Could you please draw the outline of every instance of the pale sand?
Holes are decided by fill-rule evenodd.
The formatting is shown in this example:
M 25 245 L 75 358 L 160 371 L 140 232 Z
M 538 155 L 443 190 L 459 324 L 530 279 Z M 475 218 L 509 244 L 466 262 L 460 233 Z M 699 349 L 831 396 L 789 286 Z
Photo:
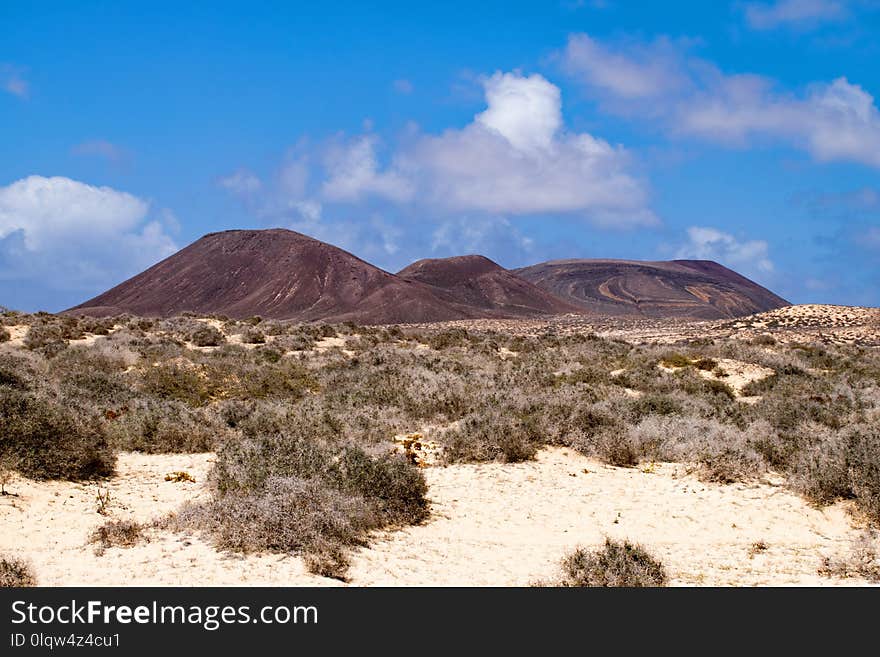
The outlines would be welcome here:
M 353 553 L 352 585 L 523 585 L 555 577 L 559 558 L 577 546 L 598 547 L 605 535 L 641 542 L 667 566 L 673 585 L 805 585 L 862 584 L 859 580 L 832 580 L 816 574 L 823 555 L 846 553 L 858 532 L 842 504 L 817 511 L 782 487 L 768 484 L 707 485 L 684 473 L 684 465 L 664 464 L 638 469 L 612 468 L 563 449 L 546 449 L 534 463 L 466 465 L 425 468 L 433 517 L 423 525 L 378 535 L 370 547 Z M 338 585 L 336 581 L 307 574 L 300 558 L 274 555 L 240 557 L 220 554 L 200 539 L 151 530 L 151 542 L 126 549 L 113 547 L 98 557 L 86 537 L 106 519 L 96 512 L 95 485 L 31 481 L 18 478 L 7 488 L 21 496 L 0 498 L 0 550 L 29 558 L 41 585 Z M 183 501 L 205 495 L 204 483 L 213 455 L 120 455 L 119 475 L 104 484 L 111 491 L 110 518 L 148 520 L 175 510 Z M 196 477 L 196 483 L 164 482 L 165 473 L 183 469 Z M 763 540 L 769 549 L 750 557 L 750 547 Z

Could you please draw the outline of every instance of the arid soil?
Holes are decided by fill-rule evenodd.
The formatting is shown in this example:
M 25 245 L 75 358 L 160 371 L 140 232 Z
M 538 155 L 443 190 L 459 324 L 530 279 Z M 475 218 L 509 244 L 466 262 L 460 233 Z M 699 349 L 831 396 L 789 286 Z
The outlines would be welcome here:
M 543 320 L 484 320 L 443 322 L 445 326 L 497 331 L 501 333 L 521 335 L 592 333 L 602 337 L 625 340 L 637 344 L 672 344 L 695 339 L 733 338 L 752 339 L 761 336 L 769 336 L 786 343 L 817 341 L 828 344 L 854 344 L 868 346 L 880 346 L 880 308 L 807 304 L 790 306 L 735 319 L 696 321 L 686 319 L 596 318 L 570 315 Z
M 355 586 L 522 586 L 555 581 L 561 557 L 578 547 L 599 547 L 606 537 L 639 542 L 667 567 L 671 585 L 861 585 L 870 583 L 859 576 L 840 578 L 819 573 L 825 557 L 846 556 L 868 524 L 851 499 L 820 507 L 812 505 L 771 468 L 756 477 L 728 484 L 705 480 L 696 464 L 642 461 L 635 467 L 616 467 L 568 447 L 542 446 L 532 461 L 445 464 L 434 438 L 437 427 L 426 426 L 418 433 L 389 436 L 386 450 L 407 452 L 425 475 L 430 510 L 425 522 L 373 532 L 367 546 L 353 549 L 347 584 Z M 312 573 L 297 554 L 236 554 L 216 549 L 200 531 L 172 531 L 162 524 L 186 503 L 209 499 L 208 474 L 217 457 L 214 452 L 155 454 L 122 451 L 113 476 L 87 482 L 35 481 L 12 473 L 0 498 L 0 552 L 28 560 L 40 585 L 340 586 L 341 581 Z M 761 344 L 811 343 L 852 344 L 870 348 L 880 345 L 880 309 L 809 305 L 783 308 L 735 320 L 702 321 L 605 319 L 601 321 L 572 316 L 536 321 L 485 320 L 425 325 L 426 329 L 458 327 L 518 335 L 589 333 L 639 344 L 674 344 L 702 339 L 740 338 L 750 340 L 757 351 Z M 754 403 L 743 389 L 774 375 L 772 368 L 730 358 L 718 358 L 707 368 L 661 361 L 651 369 L 695 369 L 698 376 L 727 385 L 735 402 Z M 147 525 L 143 539 L 133 546 L 99 549 L 89 536 L 108 520 L 131 520 Z M 366 354 L 348 349 L 357 335 L 316 339 L 308 349 L 319 356 L 336 355 L 353 363 Z M 8 323 L 9 347 L 23 349 L 28 326 Z M 501 362 L 525 358 L 504 346 L 491 356 Z M 69 343 L 92 346 L 104 337 L 90 334 Z M 230 343 L 256 349 L 237 333 L 228 335 Z M 577 363 L 553 373 L 558 378 L 578 373 Z M 223 322 L 204 318 L 193 321 L 221 330 Z M 219 347 L 186 345 L 187 349 L 208 354 Z M 611 378 L 627 375 L 623 369 L 609 372 Z M 420 343 L 415 348 L 420 354 L 432 348 Z M 642 396 L 644 391 L 625 389 L 627 395 Z
M 845 552 L 860 533 L 844 502 L 819 511 L 774 482 L 725 485 L 701 483 L 680 464 L 653 464 L 639 468 L 615 468 L 562 449 L 546 449 L 532 463 L 461 465 L 425 468 L 432 503 L 430 520 L 421 525 L 380 534 L 370 547 L 355 551 L 349 584 L 356 586 L 521 586 L 554 579 L 562 555 L 579 546 L 598 546 L 605 537 L 636 539 L 667 565 L 672 585 L 818 585 L 865 584 L 861 579 L 832 580 L 817 573 L 823 557 Z M 149 529 L 149 540 L 129 548 L 111 547 L 100 556 L 88 541 L 90 532 L 110 518 L 147 522 L 173 512 L 182 502 L 201 498 L 213 454 L 151 455 L 121 454 L 118 475 L 100 484 L 100 491 L 110 493 L 106 517 L 97 513 L 98 485 L 63 482 L 35 482 L 19 478 L 6 488 L 16 494 L 0 499 L 0 551 L 24 554 L 32 563 L 40 585 L 337 586 L 340 582 L 308 573 L 300 557 L 280 555 L 244 556 L 219 552 L 199 537 Z M 194 476 L 196 482 L 166 482 L 165 475 L 182 470 Z

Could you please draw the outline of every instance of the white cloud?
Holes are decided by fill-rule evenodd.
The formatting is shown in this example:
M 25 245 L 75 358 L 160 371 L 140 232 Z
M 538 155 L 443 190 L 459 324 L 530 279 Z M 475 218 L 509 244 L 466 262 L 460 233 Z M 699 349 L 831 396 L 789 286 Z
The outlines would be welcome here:
M 99 139 L 85 142 L 78 144 L 71 149 L 72 155 L 99 157 L 116 164 L 123 162 L 127 157 L 126 152 L 120 147 L 106 140 Z
M 436 206 L 458 211 L 469 210 L 500 214 L 568 213 L 578 215 L 608 226 L 650 225 L 658 222 L 649 209 L 646 188 L 630 172 L 630 157 L 624 149 L 586 133 L 568 133 L 562 129 L 560 90 L 539 75 L 523 76 L 516 73 L 497 73 L 484 81 L 488 108 L 476 116 L 473 122 L 460 130 L 451 129 L 437 136 L 423 135 L 414 140 L 400 158 L 401 167 L 412 172 L 421 190 L 420 196 Z
M 545 153 L 552 148 L 555 137 L 562 127 L 561 100 L 560 90 L 541 76 L 537 75 L 526 77 L 515 74 L 496 74 L 484 82 L 485 94 L 488 108 L 475 117 L 474 123 L 500 135 L 517 150 L 534 155 Z
M 733 236 L 714 228 L 693 226 L 687 229 L 688 241 L 679 248 L 675 258 L 687 259 L 715 260 L 740 272 L 749 273 L 766 274 L 774 271 L 774 266 L 769 257 L 769 249 L 766 241 L 758 240 L 740 241 Z
M 149 203 L 133 195 L 106 187 L 97 187 L 63 177 L 30 176 L 0 188 L 0 274 L 4 279 L 31 278 L 44 287 L 75 289 L 103 289 L 173 253 L 177 247 L 164 230 L 161 221 L 148 221 Z M 169 217 L 160 211 L 160 218 L 167 222 Z
M 23 69 L 7 64 L 0 64 L 0 88 L 8 93 L 23 99 L 29 98 L 30 88 L 29 83 L 24 79 Z
M 848 17 L 849 13 L 847 3 L 843 0 L 776 0 L 775 2 L 765 3 L 750 2 L 744 6 L 746 20 L 749 26 L 757 30 L 769 30 L 781 27 L 814 27 L 822 23 L 840 21 Z
M 325 198 L 334 201 L 357 201 L 368 196 L 375 196 L 398 202 L 408 201 L 414 195 L 411 184 L 402 173 L 390 168 L 385 171 L 381 171 L 376 153 L 377 137 L 367 134 L 348 141 L 339 141 L 330 145 L 325 155 L 324 162 L 327 177 L 322 187 L 322 193 Z
M 331 219 L 347 213 L 349 205 L 373 211 L 382 203 L 381 214 L 395 216 L 388 206 L 401 206 L 412 216 L 440 222 L 465 214 L 475 220 L 490 216 L 499 223 L 503 217 L 515 215 L 563 214 L 606 227 L 628 227 L 660 223 L 649 207 L 646 186 L 633 175 L 631 158 L 625 149 L 587 133 L 568 132 L 564 125 L 560 90 L 541 76 L 499 72 L 482 80 L 487 106 L 462 128 L 452 128 L 438 134 L 426 134 L 413 127 L 384 153 L 379 138 L 370 132 L 350 138 L 342 135 L 314 148 L 302 143 L 295 149 L 298 156 L 282 165 L 268 187 L 244 169 L 220 180 L 220 185 L 242 198 L 253 213 L 265 219 L 292 221 L 324 231 L 326 213 Z
M 432 232 L 430 249 L 441 256 L 472 254 L 480 254 L 492 258 L 503 259 L 506 264 L 524 264 L 530 254 L 534 251 L 535 245 L 534 240 L 524 235 L 506 218 L 496 219 L 485 217 L 473 218 L 467 217 L 460 217 L 443 222 Z
M 757 139 L 776 140 L 806 151 L 817 161 L 849 161 L 880 167 L 880 114 L 872 96 L 861 87 L 841 77 L 829 83 L 815 83 L 798 95 L 780 92 L 772 80 L 753 74 L 725 74 L 712 64 L 687 54 L 687 47 L 660 40 L 625 51 L 601 44 L 583 34 L 571 37 L 562 58 L 566 71 L 594 93 L 605 108 L 611 111 L 661 120 L 676 134 L 727 144 L 743 146 Z
M 258 177 L 251 172 L 245 169 L 240 169 L 227 176 L 221 177 L 218 181 L 219 185 L 234 194 L 241 196 L 246 196 L 258 192 L 262 187 L 262 183 Z
M 582 81 L 615 97 L 627 99 L 647 98 L 662 95 L 681 88 L 688 83 L 681 51 L 674 43 L 663 37 L 650 44 L 628 41 L 618 44 L 602 43 L 586 34 L 577 34 L 570 37 L 562 58 L 564 68 Z

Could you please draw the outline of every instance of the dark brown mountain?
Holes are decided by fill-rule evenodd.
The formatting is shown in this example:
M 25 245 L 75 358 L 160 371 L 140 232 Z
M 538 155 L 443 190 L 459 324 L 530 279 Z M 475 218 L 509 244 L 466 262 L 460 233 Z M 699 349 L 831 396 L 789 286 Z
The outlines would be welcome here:
M 339 248 L 289 230 L 235 230 L 209 234 L 147 270 L 67 312 L 74 314 L 105 315 L 128 313 L 145 316 L 170 316 L 186 311 L 240 318 L 258 315 L 269 318 L 372 324 L 432 322 L 459 319 L 531 317 L 577 312 L 596 315 L 679 316 L 713 318 L 743 315 L 788 305 L 786 301 L 729 269 L 710 261 L 643 262 L 612 260 L 557 260 L 509 272 L 481 255 L 417 261 L 394 276 Z
M 612 316 L 687 317 L 710 319 L 742 316 L 790 305 L 787 301 L 761 286 L 715 262 L 699 260 L 677 260 L 662 262 L 572 259 L 546 262 L 515 270 L 516 274 L 567 301 L 578 305 L 589 314 Z
M 456 303 L 442 292 L 417 281 L 402 279 L 378 268 L 341 249 L 289 230 L 235 230 L 209 234 L 152 267 L 102 294 L 68 311 L 73 314 L 106 315 L 129 313 L 145 316 L 169 316 L 188 311 L 205 314 L 221 314 L 236 318 L 259 315 L 267 318 L 356 322 L 364 324 L 423 322 L 484 317 L 485 313 Z
M 571 313 L 583 313 L 582 307 L 565 301 L 503 268 L 488 258 L 478 255 L 468 255 L 439 259 L 424 259 L 411 264 L 396 274 L 403 279 L 417 281 L 445 291 L 457 303 L 500 317 L 527 317 Z

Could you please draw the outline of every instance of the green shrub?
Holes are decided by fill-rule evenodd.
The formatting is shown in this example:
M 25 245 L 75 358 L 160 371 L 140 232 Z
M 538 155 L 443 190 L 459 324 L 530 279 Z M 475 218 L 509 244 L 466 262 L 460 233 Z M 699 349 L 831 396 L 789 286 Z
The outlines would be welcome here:
M 421 472 L 399 456 L 384 455 L 379 457 L 371 457 L 360 448 L 348 446 L 343 452 L 335 468 L 331 470 L 335 485 L 344 492 L 361 497 L 374 503 L 385 522 L 395 524 L 415 524 L 427 518 L 427 485 Z

